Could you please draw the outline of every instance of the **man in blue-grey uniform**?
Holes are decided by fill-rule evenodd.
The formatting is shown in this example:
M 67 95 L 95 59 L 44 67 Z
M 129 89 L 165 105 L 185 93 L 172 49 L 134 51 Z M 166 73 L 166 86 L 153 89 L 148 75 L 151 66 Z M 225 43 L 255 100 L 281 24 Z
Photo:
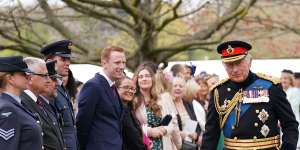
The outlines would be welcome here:
M 224 67 L 229 77 L 229 78 L 222 81 L 214 87 L 212 89 L 210 104 L 208 108 L 207 121 L 205 128 L 205 132 L 203 136 L 203 142 L 201 150 L 211 150 L 216 149 L 221 131 L 223 131 L 224 137 L 224 149 L 231 149 L 235 150 L 246 149 L 256 150 L 260 149 L 267 150 L 275 150 L 279 149 L 284 150 L 295 150 L 296 148 L 298 136 L 298 123 L 284 92 L 278 80 L 264 74 L 254 73 L 250 71 L 251 61 L 252 59 L 250 54 L 248 53 L 252 46 L 246 42 L 240 41 L 228 41 L 219 45 L 217 49 L 222 59 Z M 280 136 L 280 128 L 282 132 L 282 136 Z
M 67 150 L 77 150 L 77 141 L 75 121 L 72 103 L 71 104 L 71 99 L 64 85 L 63 81 L 59 81 L 59 83 L 57 89 L 57 97 L 55 101 L 55 105 L 62 118 L 62 128 L 64 141 L 66 146 Z M 46 46 L 41 49 L 41 53 L 45 56 L 45 60 L 47 61 L 54 60 L 56 61 L 56 70 L 59 75 L 63 77 L 68 77 L 68 72 L 70 63 L 71 53 L 72 42 L 68 40 L 62 40 L 50 44 Z

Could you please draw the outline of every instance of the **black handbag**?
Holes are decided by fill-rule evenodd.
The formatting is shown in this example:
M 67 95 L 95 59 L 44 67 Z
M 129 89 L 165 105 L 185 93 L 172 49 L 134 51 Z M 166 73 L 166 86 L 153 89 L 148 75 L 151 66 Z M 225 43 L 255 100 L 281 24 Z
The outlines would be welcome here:
M 168 114 L 168 115 L 165 116 L 161 121 L 159 126 L 168 126 L 172 119 L 172 116 Z
M 193 143 L 189 141 L 183 140 L 181 150 L 197 150 L 197 144 Z

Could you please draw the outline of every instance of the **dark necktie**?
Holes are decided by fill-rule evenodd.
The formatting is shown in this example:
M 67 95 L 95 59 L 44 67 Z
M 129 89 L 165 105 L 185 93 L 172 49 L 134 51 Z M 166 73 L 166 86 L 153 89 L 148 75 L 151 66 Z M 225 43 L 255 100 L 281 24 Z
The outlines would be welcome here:
M 113 84 L 111 87 L 113 91 L 113 94 L 115 98 L 118 98 L 118 94 L 116 86 Z

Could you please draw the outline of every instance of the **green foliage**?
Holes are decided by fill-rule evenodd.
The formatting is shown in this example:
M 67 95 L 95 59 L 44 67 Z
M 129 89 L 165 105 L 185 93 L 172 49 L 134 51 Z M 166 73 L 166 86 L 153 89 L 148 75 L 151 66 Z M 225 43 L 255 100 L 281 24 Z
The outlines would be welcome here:
M 4 51 L 0 51 L 0 55 L 1 57 L 8 56 L 15 56 L 20 55 L 25 56 L 25 54 L 23 53 L 12 50 L 2 50 Z

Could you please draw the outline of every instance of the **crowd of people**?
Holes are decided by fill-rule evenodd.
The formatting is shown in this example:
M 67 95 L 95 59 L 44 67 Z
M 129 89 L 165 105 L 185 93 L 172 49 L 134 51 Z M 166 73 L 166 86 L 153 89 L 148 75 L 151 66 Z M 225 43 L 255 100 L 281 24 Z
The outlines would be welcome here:
M 101 53 L 101 70 L 91 79 L 84 83 L 77 81 L 69 68 L 71 57 L 72 42 L 68 40 L 62 40 L 50 44 L 41 49 L 44 59 L 18 56 L 0 58 L 0 149 L 17 150 L 80 150 L 184 150 L 243 149 L 296 149 L 297 143 L 300 100 L 300 73 L 294 73 L 289 70 L 283 70 L 280 80 L 281 84 L 273 78 L 250 72 L 251 56 L 248 52 L 251 48 L 250 44 L 240 41 L 231 41 L 223 43 L 218 47 L 225 68 L 230 79 L 219 81 L 218 75 L 203 72 L 197 75 L 195 73 L 195 66 L 190 65 L 176 64 L 171 67 L 170 71 L 165 71 L 166 63 L 157 64 L 150 62 L 144 62 L 135 69 L 133 78 L 128 78 L 124 72 L 126 65 L 125 51 L 122 47 L 111 46 L 104 48 Z

